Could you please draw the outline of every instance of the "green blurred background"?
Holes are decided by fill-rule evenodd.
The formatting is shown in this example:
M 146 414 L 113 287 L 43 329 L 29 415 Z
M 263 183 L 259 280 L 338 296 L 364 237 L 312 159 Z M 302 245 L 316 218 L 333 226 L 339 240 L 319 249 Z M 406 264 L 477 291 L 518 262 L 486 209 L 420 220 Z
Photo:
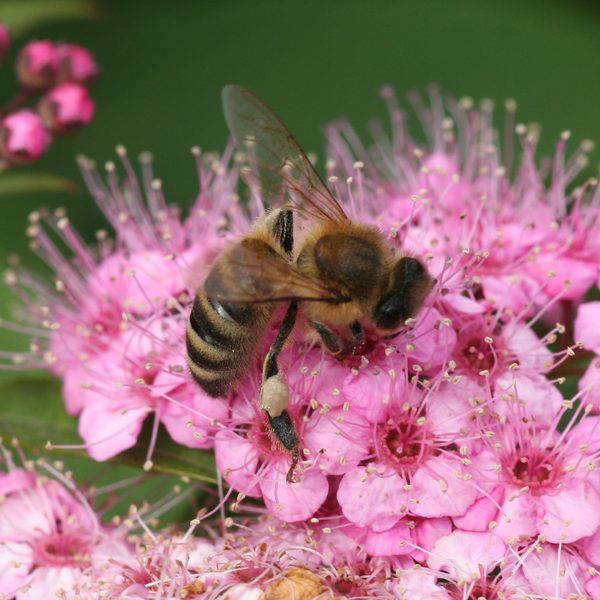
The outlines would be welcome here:
M 104 223 L 82 186 L 73 157 L 82 152 L 102 162 L 113 158 L 116 143 L 126 144 L 133 156 L 145 149 L 154 152 L 157 175 L 163 179 L 165 192 L 170 202 L 189 203 L 198 188 L 190 148 L 196 144 L 207 150 L 222 150 L 228 136 L 220 107 L 220 90 L 226 83 L 239 83 L 256 90 L 283 118 L 307 150 L 323 152 L 322 125 L 344 114 L 364 133 L 369 118 L 386 116 L 377 92 L 382 84 L 392 83 L 401 99 L 411 89 L 423 90 L 434 81 L 446 92 L 459 96 L 488 97 L 500 104 L 510 96 L 519 102 L 518 120 L 542 124 L 541 150 L 550 152 L 561 130 L 572 130 L 573 147 L 584 138 L 600 140 L 600 3 L 596 1 L 522 0 L 369 0 L 221 0 L 217 1 L 99 0 L 95 3 L 76 0 L 0 0 L 0 20 L 12 25 L 16 36 L 11 53 L 0 70 L 0 103 L 17 91 L 12 68 L 16 52 L 29 38 L 47 38 L 85 45 L 94 53 L 103 70 L 93 93 L 98 112 L 93 124 L 71 139 L 59 142 L 37 165 L 20 169 L 21 174 L 48 171 L 78 182 L 77 193 L 1 194 L 0 263 L 4 264 L 8 255 L 17 251 L 33 267 L 37 262 L 28 254 L 24 231 L 27 213 L 41 206 L 66 206 L 80 231 L 88 238 Z M 11 301 L 5 287 L 0 287 L 0 314 L 8 315 Z M 19 345 L 13 336 L 0 332 L 0 347 Z M 596 174 L 597 149 L 585 174 Z

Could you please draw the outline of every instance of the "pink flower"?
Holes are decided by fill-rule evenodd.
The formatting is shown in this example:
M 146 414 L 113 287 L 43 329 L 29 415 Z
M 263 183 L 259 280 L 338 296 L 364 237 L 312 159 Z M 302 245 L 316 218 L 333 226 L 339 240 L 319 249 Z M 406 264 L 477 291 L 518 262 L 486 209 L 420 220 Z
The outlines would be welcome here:
M 49 87 L 54 84 L 57 79 L 60 65 L 57 47 L 52 41 L 46 40 L 32 41 L 22 48 L 17 59 L 16 68 L 18 78 L 22 85 L 28 88 L 35 89 L 43 89 Z
M 57 44 L 49 40 L 40 40 L 27 43 L 18 54 L 15 67 L 21 90 L 10 101 L 0 108 L 0 170 L 37 160 L 47 149 L 54 137 L 66 134 L 91 122 L 95 111 L 95 105 L 86 87 L 98 74 L 98 67 L 91 53 L 83 47 L 69 44 Z M 0 64 L 8 51 L 10 44 L 8 29 L 0 22 Z M 36 104 L 34 111 L 30 107 L 33 100 Z
M 87 48 L 73 44 L 59 44 L 57 50 L 61 68 L 60 76 L 62 80 L 80 83 L 87 85 L 94 81 L 98 74 L 99 68 L 92 54 Z
M 10 163 L 19 164 L 32 162 L 40 158 L 46 151 L 51 143 L 52 138 L 50 133 L 38 115 L 30 110 L 24 109 L 8 115 L 0 122 L 0 155 Z
M 166 320 L 152 322 L 146 330 L 141 324 L 132 329 L 126 329 L 112 341 L 110 348 L 88 360 L 78 371 L 72 371 L 66 381 L 70 384 L 65 389 L 65 403 L 72 414 L 81 412 L 79 430 L 90 455 L 97 460 L 105 460 L 134 445 L 146 417 L 154 411 L 156 421 L 162 421 L 175 441 L 193 447 L 210 447 L 218 422 L 226 418 L 228 406 L 221 400 L 208 397 L 193 383 L 182 361 L 182 348 L 184 321 L 174 322 Z M 149 461 L 152 451 L 150 447 L 148 457 Z
M 19 484 L 6 494 L 0 508 L 0 592 L 8 597 L 24 594 L 37 598 L 52 597 L 61 591 L 74 593 L 76 589 L 97 578 L 107 568 L 110 557 L 129 556 L 130 550 L 124 539 L 114 531 L 102 525 L 90 507 L 83 500 L 83 496 L 75 490 L 68 490 L 55 480 L 36 479 L 32 473 L 27 486 L 22 485 L 22 471 L 15 470 L 0 476 L 1 484 L 6 490 L 12 480 L 19 480 Z
M 102 182 L 90 161 L 82 161 L 85 176 L 97 201 L 117 230 L 117 242 L 109 240 L 106 232 L 100 232 L 98 252 L 86 245 L 62 211 L 52 215 L 32 213 L 28 232 L 34 245 L 56 273 L 55 290 L 49 289 L 39 280 L 20 268 L 9 274 L 8 279 L 30 308 L 30 314 L 39 324 L 40 335 L 26 361 L 43 363 L 63 379 L 63 393 L 68 412 L 80 415 L 80 432 L 91 455 L 100 461 L 134 445 L 145 417 L 153 413 L 156 426 L 161 421 L 175 440 L 186 445 L 201 448 L 211 447 L 218 424 L 228 413 L 227 401 L 207 397 L 192 381 L 185 365 L 185 326 L 188 314 L 185 305 L 194 293 L 190 283 L 207 272 L 208 264 L 223 245 L 222 237 L 213 227 L 213 218 L 224 218 L 235 182 L 230 173 L 206 172 L 202 164 L 199 173 L 204 187 L 187 221 L 182 222 L 177 211 L 165 203 L 159 186 L 154 182 L 148 157 L 144 157 L 144 171 L 148 186 L 145 198 L 133 176 L 124 148 L 120 153 L 129 174 L 121 189 L 114 181 L 114 166 L 109 167 L 110 186 Z M 228 199 L 216 207 L 214 196 L 221 194 Z M 65 245 L 58 244 L 48 231 L 55 231 Z M 152 442 L 147 457 L 150 462 L 153 449 Z M 76 257 L 75 263 L 64 247 Z M 232 214 L 232 223 L 241 218 Z
M 600 315 L 600 302 L 589 302 L 580 305 L 577 314 L 574 325 L 574 332 L 576 340 L 582 343 L 583 347 L 597 354 L 592 359 L 582 377 L 578 382 L 579 390 L 585 394 L 585 401 L 593 405 L 595 412 L 600 412 L 600 360 L 598 356 L 600 353 L 600 337 L 598 334 L 598 318 Z
M 345 474 L 339 486 L 338 500 L 345 515 L 352 522 L 378 531 L 387 530 L 406 514 L 432 518 L 462 515 L 477 497 L 478 492 L 469 475 L 459 448 L 463 444 L 458 440 L 469 435 L 469 417 L 470 407 L 465 397 L 454 393 L 454 387 L 433 379 L 430 390 L 423 392 L 416 386 L 409 394 L 393 397 L 387 417 L 377 424 L 366 447 L 373 449 L 377 462 L 367 466 L 354 467 Z M 380 505 L 382 513 L 372 507 Z M 382 496 L 388 500 L 382 503 Z
M 520 425 L 518 420 L 513 417 L 502 421 L 489 438 L 490 446 L 472 459 L 482 488 L 493 492 L 488 497 L 494 505 L 488 505 L 486 518 L 496 534 L 509 543 L 517 540 L 532 538 L 539 534 L 552 543 L 574 542 L 600 528 L 600 498 L 597 474 L 591 467 L 594 463 L 592 458 L 597 450 L 596 433 L 598 426 L 595 418 L 584 419 L 578 426 L 569 425 L 562 435 L 550 428 Z M 495 496 L 500 485 L 504 492 L 503 498 Z M 481 510 L 477 502 L 469 511 Z M 560 419 L 562 412 L 556 416 L 556 423 Z
M 77 83 L 66 82 L 56 86 L 46 93 L 40 101 L 39 106 L 40 114 L 51 131 L 56 134 L 64 134 L 86 125 L 92 120 L 95 112 L 95 105 L 89 93 L 85 87 Z
M 280 446 L 269 432 L 265 417 L 255 404 L 253 397 L 242 396 L 233 403 L 232 416 L 225 428 L 217 433 L 215 439 L 215 454 L 217 465 L 227 482 L 239 491 L 247 495 L 262 497 L 270 513 L 285 521 L 294 522 L 308 519 L 317 511 L 327 497 L 329 484 L 326 477 L 312 461 L 297 476 L 298 481 L 292 484 L 286 481 L 286 476 L 290 466 L 289 452 Z M 294 409 L 290 408 L 291 417 L 297 416 Z

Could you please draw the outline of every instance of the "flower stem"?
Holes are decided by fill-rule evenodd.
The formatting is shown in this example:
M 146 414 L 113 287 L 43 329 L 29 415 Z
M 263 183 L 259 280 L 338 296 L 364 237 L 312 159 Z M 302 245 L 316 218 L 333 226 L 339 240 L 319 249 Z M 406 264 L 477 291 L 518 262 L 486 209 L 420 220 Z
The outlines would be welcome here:
M 21 88 L 17 94 L 6 104 L 0 108 L 0 118 L 3 117 L 17 108 L 26 104 L 29 100 L 35 96 L 35 92 L 33 90 L 26 88 Z

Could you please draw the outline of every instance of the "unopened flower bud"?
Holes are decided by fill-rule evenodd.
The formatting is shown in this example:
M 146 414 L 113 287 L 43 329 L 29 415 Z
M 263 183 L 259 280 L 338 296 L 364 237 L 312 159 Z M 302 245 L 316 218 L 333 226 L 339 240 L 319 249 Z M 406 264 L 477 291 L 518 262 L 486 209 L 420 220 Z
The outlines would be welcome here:
M 1 63 L 8 52 L 10 45 L 10 37 L 8 27 L 2 23 L 0 23 L 0 61 Z
M 47 150 L 52 140 L 50 133 L 37 113 L 31 110 L 26 109 L 7 115 L 0 124 L 0 153 L 10 164 L 22 164 L 35 161 Z
M 91 52 L 82 46 L 71 44 L 62 44 L 57 47 L 60 65 L 60 72 L 59 77 L 61 81 L 68 81 L 80 83 L 86 85 L 92 82 L 96 77 L 98 73 L 98 66 Z
M 93 118 L 95 111 L 95 105 L 86 88 L 78 83 L 67 82 L 58 85 L 44 95 L 39 104 L 39 111 L 45 123 L 55 134 L 67 133 L 77 128 L 87 125 Z
M 31 89 L 43 89 L 49 87 L 55 83 L 57 79 L 59 71 L 59 59 L 56 45 L 52 42 L 47 40 L 29 42 L 20 52 L 16 64 L 16 68 L 18 79 L 24 87 Z

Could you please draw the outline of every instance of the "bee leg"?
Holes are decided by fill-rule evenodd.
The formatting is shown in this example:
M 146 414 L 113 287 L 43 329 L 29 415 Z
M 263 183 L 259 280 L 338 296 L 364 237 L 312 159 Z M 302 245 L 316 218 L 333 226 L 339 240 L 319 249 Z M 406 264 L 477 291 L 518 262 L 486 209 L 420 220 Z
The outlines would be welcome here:
M 293 422 L 287 410 L 289 395 L 289 390 L 286 384 L 282 380 L 277 359 L 294 326 L 298 310 L 298 302 L 291 302 L 284 318 L 277 336 L 266 357 L 263 366 L 263 374 L 260 395 L 260 406 L 267 414 L 271 428 L 276 437 L 287 450 L 291 452 L 292 460 L 286 479 L 290 483 L 294 481 L 294 472 L 299 459 L 299 439 Z
M 359 321 L 354 321 L 350 326 L 350 330 L 354 341 L 358 344 L 364 343 L 365 336 L 364 329 Z
M 277 336 L 266 357 L 263 366 L 263 382 L 267 379 L 279 373 L 279 369 L 277 359 L 281 351 L 295 324 L 298 311 L 298 302 L 295 301 L 290 304 L 282 322 Z
M 289 484 L 294 482 L 294 472 L 299 459 L 299 442 L 297 433 L 295 427 L 286 409 L 279 416 L 273 417 L 268 413 L 269 422 L 275 434 L 284 447 L 291 452 L 292 458 L 290 467 L 286 475 L 286 480 Z
M 311 320 L 309 325 L 314 328 L 320 336 L 324 345 L 331 354 L 338 355 L 342 350 L 342 344 L 340 338 L 328 327 L 322 323 Z

